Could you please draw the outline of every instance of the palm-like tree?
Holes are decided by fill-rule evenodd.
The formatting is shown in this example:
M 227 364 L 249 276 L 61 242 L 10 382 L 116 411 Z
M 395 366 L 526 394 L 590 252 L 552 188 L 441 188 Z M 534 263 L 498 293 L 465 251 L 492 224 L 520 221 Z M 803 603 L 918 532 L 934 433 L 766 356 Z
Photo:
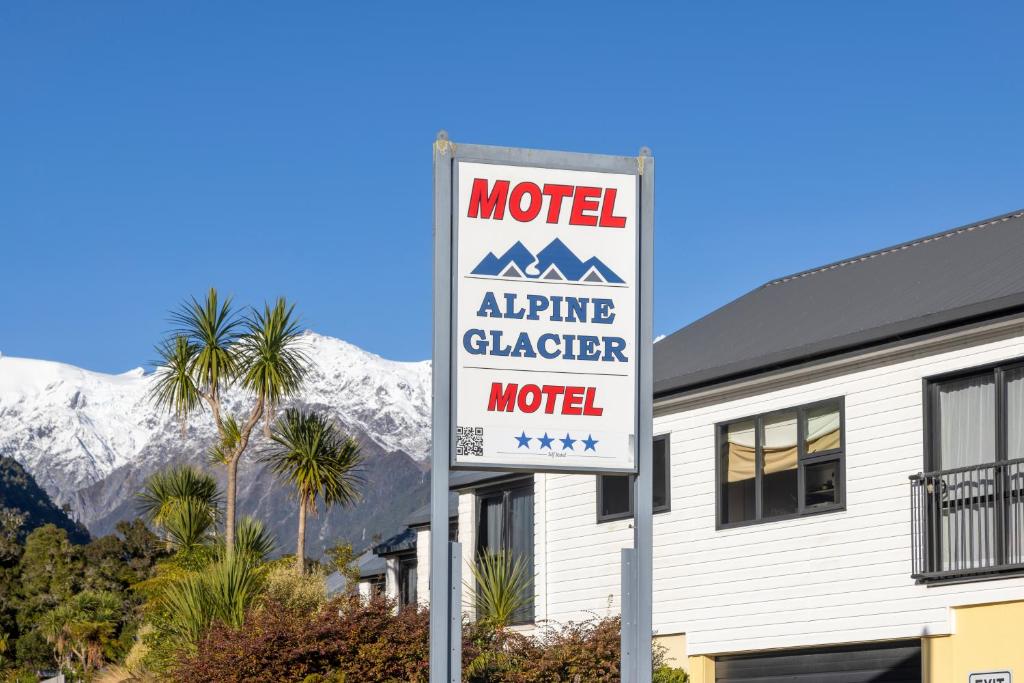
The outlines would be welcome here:
M 244 317 L 238 315 L 229 299 L 221 301 L 215 289 L 210 289 L 204 301 L 192 298 L 171 315 L 171 320 L 177 326 L 172 339 L 160 346 L 161 366 L 151 398 L 183 421 L 205 404 L 212 413 L 219 439 L 217 456 L 227 472 L 225 516 L 226 549 L 233 553 L 234 545 L 238 464 L 259 421 L 285 398 L 299 390 L 309 362 L 299 347 L 301 331 L 292 308 L 281 298 L 273 307 L 265 305 L 263 312 L 255 311 Z M 236 383 L 253 397 L 252 406 L 244 420 L 224 415 L 222 400 L 225 389 Z
M 195 348 L 189 365 L 191 378 L 201 396 L 209 402 L 217 423 L 220 423 L 219 400 L 222 390 L 233 381 L 237 372 L 237 353 L 235 345 L 239 337 L 242 321 L 233 309 L 230 297 L 221 303 L 216 290 L 211 287 L 204 302 L 193 298 L 171 314 L 171 321 L 178 325 L 176 336 L 186 338 Z
M 150 396 L 155 402 L 168 408 L 179 421 L 182 432 L 184 435 L 188 416 L 200 407 L 200 396 L 192 374 L 192 364 L 199 348 L 185 336 L 179 335 L 170 340 L 166 340 L 157 347 L 159 358 L 156 364 L 159 368 L 150 391 Z
M 324 415 L 288 408 L 272 429 L 272 446 L 262 458 L 280 478 L 294 487 L 299 504 L 298 537 L 296 555 L 296 568 L 299 573 L 304 573 L 305 524 L 307 512 L 315 512 L 317 503 L 322 500 L 325 505 L 347 505 L 359 500 L 359 486 L 363 481 L 358 469 L 363 461 L 358 442 L 339 430 Z
M 531 578 L 528 565 L 522 556 L 514 556 L 508 551 L 484 551 L 477 558 L 471 569 L 475 584 L 477 618 L 499 630 L 508 626 L 512 621 L 516 613 L 532 601 L 528 593 Z
M 158 627 L 174 649 L 182 649 L 193 645 L 213 622 L 217 621 L 238 629 L 243 624 L 246 610 L 251 606 L 259 593 L 263 572 L 252 563 L 233 557 L 220 559 L 206 567 L 203 572 L 190 572 L 173 579 L 163 588 L 159 604 L 162 614 Z
M 103 591 L 83 591 L 40 617 L 39 629 L 48 642 L 53 645 L 58 659 L 65 667 L 70 663 L 72 656 L 78 659 L 86 676 L 103 661 L 103 650 L 114 634 L 123 606 L 121 600 L 114 594 Z
M 254 566 L 264 564 L 276 548 L 276 541 L 273 535 L 260 520 L 249 516 L 244 516 L 239 520 L 234 540 L 234 551 L 235 559 L 240 562 L 247 562 Z M 224 539 L 219 539 L 217 549 L 217 558 L 222 559 L 226 557 Z
M 282 399 L 297 392 L 310 365 L 309 359 L 298 343 L 302 330 L 294 314 L 294 305 L 289 306 L 283 298 L 278 298 L 274 306 L 265 305 L 263 311 L 253 310 L 245 320 L 246 333 L 241 337 L 239 359 L 242 372 L 239 377 L 240 384 L 255 395 L 264 406 L 266 413 L 264 422 L 266 438 L 271 438 L 271 427 L 276 411 Z
M 156 472 L 146 479 L 142 489 L 136 496 L 139 512 L 164 534 L 169 549 L 190 550 L 203 543 L 205 538 L 214 532 L 222 499 L 215 479 L 209 474 L 190 466 L 178 466 Z

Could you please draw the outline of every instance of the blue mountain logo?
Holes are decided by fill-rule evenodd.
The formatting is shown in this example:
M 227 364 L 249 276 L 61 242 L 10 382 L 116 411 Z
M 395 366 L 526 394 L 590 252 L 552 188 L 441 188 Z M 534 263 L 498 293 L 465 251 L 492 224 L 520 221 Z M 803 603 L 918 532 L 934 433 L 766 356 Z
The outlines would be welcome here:
M 509 278 L 519 278 L 553 282 L 575 282 L 599 284 L 624 284 L 624 280 L 595 256 L 583 261 L 560 240 L 556 238 L 535 255 L 519 240 L 500 257 L 491 252 L 486 255 L 470 274 L 481 276 Z

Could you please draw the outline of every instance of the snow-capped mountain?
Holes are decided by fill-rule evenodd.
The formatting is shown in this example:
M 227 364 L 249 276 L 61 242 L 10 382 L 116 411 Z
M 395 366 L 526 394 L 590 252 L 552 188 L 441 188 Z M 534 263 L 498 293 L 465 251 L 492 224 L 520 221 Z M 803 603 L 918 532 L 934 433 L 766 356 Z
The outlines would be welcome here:
M 119 519 L 133 516 L 132 496 L 146 475 L 171 462 L 205 463 L 205 456 L 217 436 L 210 415 L 203 413 L 190 420 L 183 436 L 179 422 L 154 406 L 147 396 L 154 377 L 140 368 L 118 375 L 98 373 L 55 362 L 0 356 L 0 454 L 14 457 L 28 469 L 58 505 L 66 505 L 94 534 L 108 532 Z M 344 519 L 345 536 L 389 530 L 375 528 L 376 517 L 385 512 L 381 527 L 393 526 L 410 507 L 422 501 L 422 475 L 430 447 L 430 363 L 392 362 L 335 338 L 308 332 L 302 339 L 313 363 L 303 391 L 289 404 L 314 407 L 330 414 L 345 430 L 359 439 L 368 457 L 364 502 L 354 509 L 318 517 L 325 545 L 342 531 L 332 518 Z M 251 455 L 262 445 L 258 436 L 243 464 L 240 479 L 240 507 L 276 523 L 294 514 L 286 494 Z M 239 392 L 229 392 L 224 401 L 229 413 L 240 414 L 247 406 Z M 283 543 L 295 534 L 282 522 L 278 531 Z M 346 522 L 362 520 L 362 530 Z M 415 491 L 398 491 L 395 486 L 413 487 Z M 310 534 L 316 538 L 315 520 Z

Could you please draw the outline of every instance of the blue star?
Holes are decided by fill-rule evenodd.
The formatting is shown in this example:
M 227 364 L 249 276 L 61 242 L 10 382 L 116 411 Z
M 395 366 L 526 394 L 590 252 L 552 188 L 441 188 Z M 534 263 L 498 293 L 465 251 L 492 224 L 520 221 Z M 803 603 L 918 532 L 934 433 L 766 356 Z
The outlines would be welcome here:
M 551 448 L 552 441 L 554 440 L 554 437 L 548 437 L 546 431 L 543 436 L 537 438 L 540 442 L 540 448 L 545 449 Z
M 562 443 L 562 447 L 570 450 L 574 450 L 573 445 L 576 440 L 570 438 L 570 436 L 567 432 L 565 438 L 559 439 Z
M 587 436 L 589 437 L 581 442 L 585 445 L 585 450 L 592 450 L 596 451 L 595 445 L 600 442 L 593 439 L 591 434 Z
M 531 437 L 526 436 L 524 430 L 520 436 L 514 437 L 518 442 L 518 448 L 527 447 L 528 449 L 531 439 Z

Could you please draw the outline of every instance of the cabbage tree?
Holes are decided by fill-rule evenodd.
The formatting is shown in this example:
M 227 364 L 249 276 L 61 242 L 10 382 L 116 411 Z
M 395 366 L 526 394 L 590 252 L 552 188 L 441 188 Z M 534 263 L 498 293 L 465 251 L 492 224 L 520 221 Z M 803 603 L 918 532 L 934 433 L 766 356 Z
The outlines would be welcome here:
M 272 445 L 262 457 L 280 479 L 293 487 L 299 504 L 296 567 L 298 573 L 304 573 L 306 513 L 316 511 L 318 502 L 322 501 L 327 506 L 352 504 L 360 498 L 359 489 L 362 479 L 359 471 L 362 461 L 362 455 L 358 443 L 340 430 L 327 418 L 319 413 L 288 409 L 275 425 L 271 434 Z
M 170 316 L 175 328 L 168 339 L 158 345 L 159 365 L 150 396 L 157 405 L 169 411 L 184 425 L 187 419 L 203 409 L 209 410 L 217 430 L 219 455 L 227 475 L 225 518 L 226 547 L 231 554 L 234 546 L 238 465 L 248 446 L 254 430 L 262 419 L 268 426 L 280 401 L 299 391 L 310 362 L 301 347 L 301 330 L 293 308 L 283 298 L 242 315 L 233 307 L 230 299 L 221 300 L 216 290 L 211 288 L 204 300 L 190 299 Z M 225 393 L 231 386 L 237 388 L 250 400 L 248 408 L 238 415 L 227 415 L 223 401 Z

